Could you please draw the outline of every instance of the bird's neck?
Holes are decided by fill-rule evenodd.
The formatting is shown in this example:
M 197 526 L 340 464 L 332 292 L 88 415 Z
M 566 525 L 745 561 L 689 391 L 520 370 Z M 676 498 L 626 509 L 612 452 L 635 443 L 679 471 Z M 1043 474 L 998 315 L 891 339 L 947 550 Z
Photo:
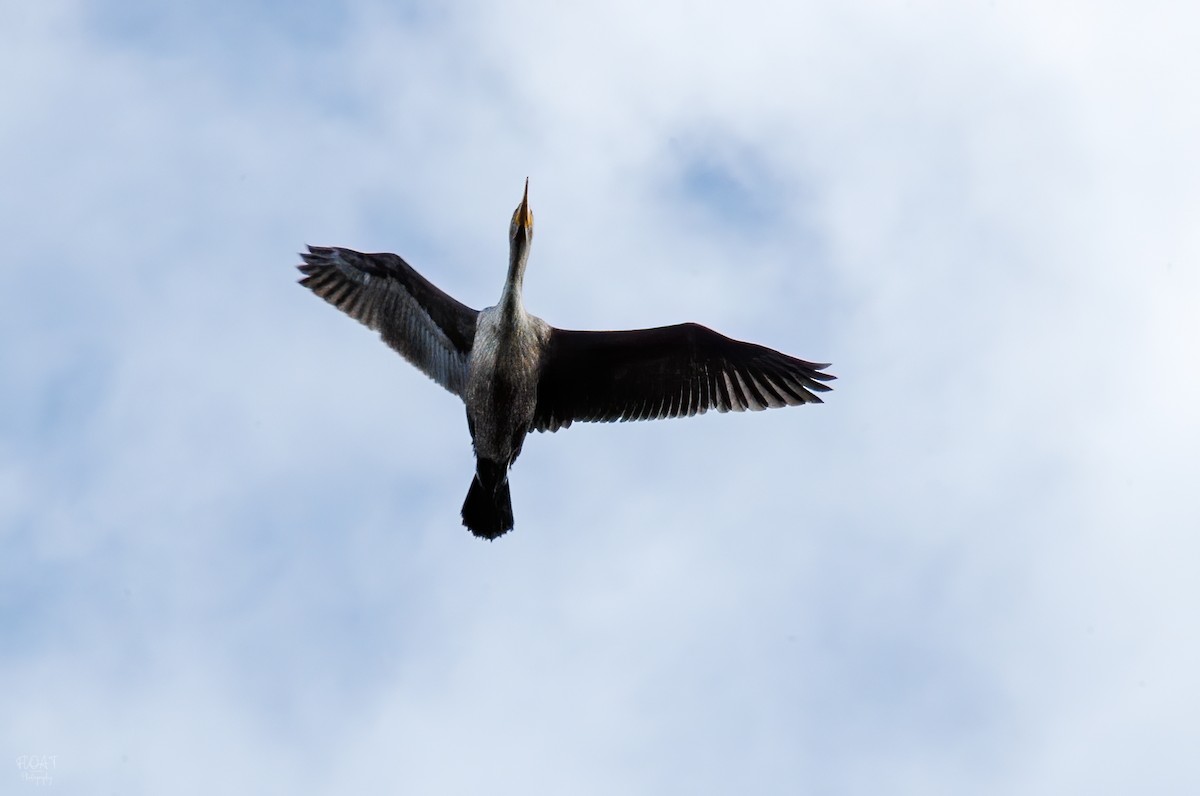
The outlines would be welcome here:
M 511 257 L 506 281 L 499 305 L 505 317 L 515 320 L 522 318 L 525 314 L 522 296 L 524 275 L 529 252 L 525 251 L 514 251 Z

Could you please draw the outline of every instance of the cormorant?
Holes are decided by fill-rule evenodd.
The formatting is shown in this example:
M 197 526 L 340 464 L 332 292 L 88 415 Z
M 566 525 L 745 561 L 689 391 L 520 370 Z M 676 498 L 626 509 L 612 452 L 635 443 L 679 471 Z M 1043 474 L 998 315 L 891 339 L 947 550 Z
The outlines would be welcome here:
M 462 523 L 478 537 L 494 539 L 514 527 L 508 473 L 530 431 L 556 431 L 574 422 L 642 420 L 696 415 L 713 408 L 723 413 L 822 402 L 816 393 L 829 391 L 827 365 L 804 361 L 756 344 L 736 341 L 695 323 L 628 331 L 574 331 L 555 328 L 524 310 L 522 288 L 533 232 L 527 181 L 524 194 L 509 223 L 510 254 L 507 278 L 498 305 L 477 312 L 432 285 L 399 256 L 391 253 L 366 254 L 344 248 L 308 247 L 299 284 L 380 334 L 383 340 L 432 379 L 463 400 L 478 465 L 462 508 Z

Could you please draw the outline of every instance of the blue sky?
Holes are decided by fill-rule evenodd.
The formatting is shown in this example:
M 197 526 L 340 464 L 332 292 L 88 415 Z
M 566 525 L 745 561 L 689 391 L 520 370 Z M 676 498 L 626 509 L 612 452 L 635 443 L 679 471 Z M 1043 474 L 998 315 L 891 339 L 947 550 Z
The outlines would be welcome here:
M 888 3 L 612 4 L 577 10 L 550 4 L 181 3 L 48 1 L 0 6 L 7 44 L 0 56 L 0 227 L 7 253 L 0 311 L 0 751 L 0 791 L 33 789 L 28 760 L 43 760 L 63 793 L 754 793 L 1194 793 L 1200 786 L 1193 746 L 1200 703 L 1195 468 L 1200 433 L 1197 341 L 1200 96 L 1193 13 L 1171 3 Z M 457 522 L 473 463 L 461 405 L 362 329 L 293 283 L 304 243 L 399 252 L 436 283 L 475 308 L 493 303 L 504 279 L 507 223 L 527 175 L 538 229 L 526 282 L 527 308 L 559 327 L 625 329 L 691 320 L 833 366 L 840 379 L 825 406 L 647 424 L 584 426 L 531 438 L 512 477 L 516 532 L 491 545 L 472 538 Z

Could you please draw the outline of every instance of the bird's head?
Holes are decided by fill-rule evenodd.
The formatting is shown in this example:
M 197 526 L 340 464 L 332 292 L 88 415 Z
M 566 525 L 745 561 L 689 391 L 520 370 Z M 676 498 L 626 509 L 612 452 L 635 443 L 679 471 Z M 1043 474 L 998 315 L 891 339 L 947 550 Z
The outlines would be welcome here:
M 514 212 L 510 226 L 510 242 L 514 245 L 528 246 L 532 239 L 533 233 L 533 216 L 528 204 L 528 179 L 527 177 L 523 198 Z

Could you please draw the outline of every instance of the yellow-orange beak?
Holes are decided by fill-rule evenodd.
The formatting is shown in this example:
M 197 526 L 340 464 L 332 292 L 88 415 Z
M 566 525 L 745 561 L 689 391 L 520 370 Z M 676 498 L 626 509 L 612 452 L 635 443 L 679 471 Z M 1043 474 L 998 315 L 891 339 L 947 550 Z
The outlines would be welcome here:
M 532 230 L 533 222 L 533 218 L 528 205 L 528 177 L 526 180 L 523 197 L 515 215 L 516 224 L 519 229 Z

